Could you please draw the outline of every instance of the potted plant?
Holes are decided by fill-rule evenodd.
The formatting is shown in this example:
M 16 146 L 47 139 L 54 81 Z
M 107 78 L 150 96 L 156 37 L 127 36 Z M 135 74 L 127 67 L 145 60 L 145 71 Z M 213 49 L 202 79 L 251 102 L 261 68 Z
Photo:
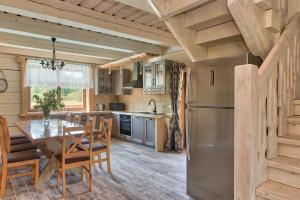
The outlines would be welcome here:
M 58 97 L 58 92 L 56 89 L 52 89 L 45 93 L 43 93 L 43 97 L 37 96 L 39 95 L 34 95 L 33 98 L 35 100 L 36 104 L 34 107 L 34 109 L 36 109 L 42 111 L 45 121 L 45 123 L 49 123 L 50 118 L 50 114 L 51 110 L 58 110 L 64 107 L 64 104 L 60 101 L 63 99 L 59 98 Z

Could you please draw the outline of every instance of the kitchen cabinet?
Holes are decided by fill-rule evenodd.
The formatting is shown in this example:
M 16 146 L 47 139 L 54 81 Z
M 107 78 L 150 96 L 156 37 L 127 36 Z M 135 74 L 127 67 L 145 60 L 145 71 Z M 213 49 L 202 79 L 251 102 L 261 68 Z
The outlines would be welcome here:
M 143 78 L 144 84 L 144 94 L 165 94 L 167 90 L 168 86 L 168 82 L 167 79 L 168 77 L 166 71 L 167 73 L 167 64 L 171 61 L 166 60 L 162 60 L 160 61 L 153 62 L 149 63 L 147 63 L 143 66 L 143 70 L 144 80 Z
M 112 136 L 119 137 L 120 135 L 120 121 L 119 114 L 114 114 L 112 115 L 113 119 L 113 123 L 112 132 Z
M 132 119 L 132 141 L 136 142 L 150 146 L 154 147 L 155 145 L 155 120 L 151 118 L 141 117 L 137 116 L 133 116 Z
M 143 117 L 133 116 L 132 117 L 132 141 L 140 143 L 144 143 L 144 119 Z
M 131 94 L 131 90 L 129 89 L 124 89 L 123 87 L 130 82 L 131 76 L 131 71 L 128 69 L 121 69 L 113 72 L 114 74 L 114 94 L 117 95 L 129 95 Z
M 96 69 L 95 78 L 95 95 L 112 95 L 114 92 L 114 81 L 113 73 L 109 73 L 109 70 L 103 69 Z
M 145 139 L 144 137 L 144 143 L 147 145 L 154 147 L 155 145 L 155 120 L 152 118 L 144 118 L 144 131 L 145 131 L 144 135 Z

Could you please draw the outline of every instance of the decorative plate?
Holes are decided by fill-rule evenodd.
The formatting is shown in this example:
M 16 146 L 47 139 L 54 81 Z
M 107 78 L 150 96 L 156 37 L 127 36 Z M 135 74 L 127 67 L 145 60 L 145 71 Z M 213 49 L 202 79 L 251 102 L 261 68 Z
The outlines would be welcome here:
M 0 92 L 5 92 L 7 90 L 8 86 L 7 80 L 3 78 L 0 78 Z

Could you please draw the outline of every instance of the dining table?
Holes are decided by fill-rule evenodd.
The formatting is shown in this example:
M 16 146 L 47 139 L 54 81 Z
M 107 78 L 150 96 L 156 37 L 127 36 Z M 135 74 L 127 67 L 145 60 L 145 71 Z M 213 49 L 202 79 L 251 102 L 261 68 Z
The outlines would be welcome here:
M 56 155 L 62 154 L 63 127 L 82 127 L 82 125 L 67 121 L 59 119 L 50 119 L 46 124 L 44 120 L 31 120 L 16 122 L 14 123 L 17 128 L 31 141 L 38 146 L 41 151 L 48 159 L 46 165 L 42 171 L 40 177 L 40 182 L 49 181 L 55 173 L 58 168 L 59 163 L 57 159 L 56 160 Z M 77 135 L 82 133 L 78 132 L 73 133 Z

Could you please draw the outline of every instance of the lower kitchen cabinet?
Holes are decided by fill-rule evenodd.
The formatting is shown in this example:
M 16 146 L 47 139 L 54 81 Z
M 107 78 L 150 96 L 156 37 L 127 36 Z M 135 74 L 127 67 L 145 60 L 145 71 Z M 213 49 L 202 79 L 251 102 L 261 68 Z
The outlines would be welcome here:
M 143 117 L 133 116 L 132 117 L 132 141 L 140 143 L 144 143 L 144 119 Z
M 152 118 L 144 118 L 144 132 L 145 130 L 144 137 L 145 137 L 144 140 L 145 144 L 151 146 L 155 147 L 155 120 Z
M 132 119 L 132 141 L 136 142 L 150 146 L 154 147 L 155 145 L 155 120 L 151 118 L 147 118 L 135 116 L 133 116 Z

